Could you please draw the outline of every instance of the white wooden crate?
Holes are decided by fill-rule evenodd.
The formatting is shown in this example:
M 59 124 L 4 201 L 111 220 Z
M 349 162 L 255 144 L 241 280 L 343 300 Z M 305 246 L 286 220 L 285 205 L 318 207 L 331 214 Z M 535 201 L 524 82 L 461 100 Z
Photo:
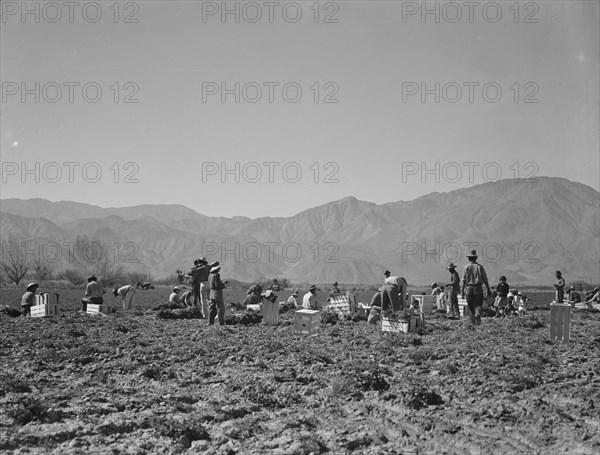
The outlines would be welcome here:
M 41 293 L 35 295 L 35 304 L 36 306 L 48 304 L 53 305 L 58 305 L 59 301 L 59 294 L 55 293 Z
M 404 333 L 415 332 L 420 325 L 421 319 L 419 315 L 412 315 L 409 320 L 391 321 L 387 317 L 383 316 L 381 318 L 381 330 L 385 332 Z
M 107 304 L 94 304 L 88 303 L 87 306 L 87 313 L 90 314 L 96 315 L 97 314 L 107 314 L 116 312 L 116 308 L 114 306 Z
M 321 315 L 320 311 L 314 310 L 302 309 L 304 310 L 299 310 L 294 313 L 294 332 L 308 335 L 312 336 L 318 334 L 320 327 L 320 319 Z
M 42 305 L 35 305 L 30 307 L 30 317 L 41 317 L 58 316 L 58 304 L 44 304 Z

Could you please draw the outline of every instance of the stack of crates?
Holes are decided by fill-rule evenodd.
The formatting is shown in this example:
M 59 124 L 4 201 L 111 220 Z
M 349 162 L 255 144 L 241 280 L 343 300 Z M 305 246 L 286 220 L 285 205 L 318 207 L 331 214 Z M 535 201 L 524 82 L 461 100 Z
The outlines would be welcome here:
M 58 316 L 58 309 L 59 295 L 56 293 L 43 293 L 35 295 L 35 305 L 32 306 L 30 310 L 30 317 L 41 317 Z
M 570 331 L 571 309 L 572 309 L 570 304 L 564 304 L 552 303 L 550 306 L 550 339 L 558 341 L 570 341 Z

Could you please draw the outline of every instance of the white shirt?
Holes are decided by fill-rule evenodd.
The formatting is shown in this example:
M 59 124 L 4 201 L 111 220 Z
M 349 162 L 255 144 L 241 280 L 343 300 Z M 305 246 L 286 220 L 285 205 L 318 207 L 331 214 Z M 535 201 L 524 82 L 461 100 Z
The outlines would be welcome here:
M 309 291 L 303 297 L 303 308 L 312 310 L 316 310 L 318 309 L 318 305 L 316 300 L 316 296 Z

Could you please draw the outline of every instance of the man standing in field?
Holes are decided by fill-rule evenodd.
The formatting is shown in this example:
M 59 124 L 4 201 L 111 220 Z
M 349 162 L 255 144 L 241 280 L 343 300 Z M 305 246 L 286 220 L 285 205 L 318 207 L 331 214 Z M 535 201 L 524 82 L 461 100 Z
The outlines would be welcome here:
M 458 294 L 460 291 L 460 277 L 456 270 L 456 266 L 452 262 L 447 268 L 451 275 L 450 281 L 446 284 L 449 288 L 450 307 L 450 311 L 451 317 L 459 318 L 460 314 L 458 304 Z
M 318 310 L 318 303 L 316 299 L 316 287 L 315 285 L 311 285 L 308 292 L 303 296 L 303 308 L 305 309 L 314 310 Z
M 491 290 L 488 281 L 487 275 L 484 268 L 476 262 L 477 258 L 476 250 L 472 250 L 470 255 L 466 255 L 470 262 L 464 267 L 462 294 L 466 296 L 471 322 L 477 325 L 481 325 L 481 314 L 484 296 L 483 294 L 482 285 L 486 285 L 487 295 L 491 297 Z
M 221 264 L 217 261 L 211 264 L 210 275 L 210 302 L 209 325 L 214 325 L 214 321 L 218 314 L 219 324 L 224 325 L 225 307 L 223 296 L 223 290 L 227 282 L 228 281 L 221 281 L 220 274 Z
M 563 303 L 564 301 L 564 293 L 565 281 L 560 271 L 556 271 L 555 273 L 556 277 L 556 282 L 554 286 L 556 290 L 556 303 Z

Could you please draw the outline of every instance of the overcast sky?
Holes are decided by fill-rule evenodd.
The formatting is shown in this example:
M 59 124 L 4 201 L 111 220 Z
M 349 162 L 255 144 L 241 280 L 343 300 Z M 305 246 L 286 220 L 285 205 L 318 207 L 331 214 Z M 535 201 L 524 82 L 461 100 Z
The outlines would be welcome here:
M 239 9 L 239 23 L 234 13 L 221 17 L 221 2 L 123 2 L 117 12 L 112 2 L 100 2 L 102 16 L 92 7 L 47 6 L 44 2 L 27 2 L 33 12 L 23 16 L 22 2 L 2 2 L 1 49 L 2 110 L 1 119 L 2 197 L 72 200 L 108 207 L 155 203 L 180 203 L 208 216 L 286 216 L 347 196 L 379 203 L 412 199 L 434 191 L 449 191 L 489 180 L 535 175 L 564 177 L 599 189 L 599 1 L 529 2 L 516 10 L 512 1 L 469 9 L 468 3 L 426 2 L 428 9 L 439 9 L 438 23 L 434 13 L 423 16 L 418 3 L 365 1 L 339 2 L 281 2 L 270 11 L 268 3 L 226 3 L 231 10 Z M 421 175 L 424 165 L 431 173 Z

